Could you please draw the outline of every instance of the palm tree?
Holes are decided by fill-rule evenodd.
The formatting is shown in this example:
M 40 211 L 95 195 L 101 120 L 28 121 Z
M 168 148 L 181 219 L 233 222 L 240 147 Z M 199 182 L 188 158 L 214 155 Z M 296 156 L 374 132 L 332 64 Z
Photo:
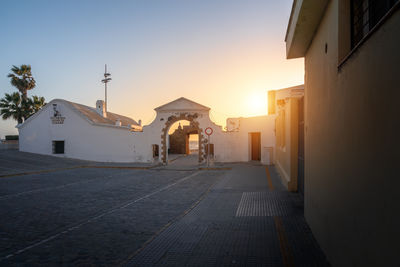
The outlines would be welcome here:
M 14 92 L 16 93 L 8 94 L 6 93 L 4 98 L 0 99 L 0 116 L 5 120 L 9 118 L 12 118 L 18 121 L 18 124 L 21 124 L 25 120 L 38 111 L 46 104 L 44 97 L 34 96 L 25 100 L 18 92 Z
M 27 116 L 26 101 L 22 98 L 18 92 L 13 92 L 15 93 L 9 94 L 6 93 L 4 98 L 0 99 L 0 114 L 4 120 L 9 119 L 7 118 L 12 118 L 19 122 L 17 124 L 21 124 L 26 116 Z
M 31 103 L 30 102 L 31 110 L 31 114 L 29 115 L 32 115 L 38 111 L 45 105 L 46 105 L 45 101 L 45 97 L 33 96 L 31 97 L 33 98 L 29 99 Z
M 29 65 L 21 65 L 19 68 L 16 66 L 14 64 L 11 70 L 13 73 L 8 74 L 8 77 L 11 78 L 11 85 L 17 88 L 22 95 L 23 99 L 27 100 L 27 91 L 32 89 L 36 86 L 36 82 L 34 78 L 32 76 L 31 70 L 31 66 Z

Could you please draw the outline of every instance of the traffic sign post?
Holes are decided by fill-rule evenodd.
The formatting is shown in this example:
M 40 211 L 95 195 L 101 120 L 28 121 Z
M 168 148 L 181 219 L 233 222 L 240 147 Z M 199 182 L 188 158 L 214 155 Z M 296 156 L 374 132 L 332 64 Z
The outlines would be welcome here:
M 207 167 L 209 167 L 209 162 L 210 146 L 210 136 L 212 135 L 213 131 L 214 130 L 210 127 L 207 127 L 204 132 L 206 132 L 204 133 L 208 136 L 207 151 Z

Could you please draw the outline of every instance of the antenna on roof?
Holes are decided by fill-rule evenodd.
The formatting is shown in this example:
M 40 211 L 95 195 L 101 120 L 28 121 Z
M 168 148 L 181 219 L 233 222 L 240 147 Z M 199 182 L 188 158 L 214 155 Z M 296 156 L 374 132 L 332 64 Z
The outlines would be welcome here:
M 100 80 L 105 84 L 105 109 L 107 113 L 107 83 L 112 80 L 109 76 L 111 76 L 111 74 L 107 72 L 107 66 L 105 63 L 105 66 L 104 79 Z

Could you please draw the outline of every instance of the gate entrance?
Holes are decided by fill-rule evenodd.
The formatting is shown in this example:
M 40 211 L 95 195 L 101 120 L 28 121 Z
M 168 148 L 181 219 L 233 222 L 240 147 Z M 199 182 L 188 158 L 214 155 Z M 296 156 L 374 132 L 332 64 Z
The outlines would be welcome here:
M 198 132 L 197 128 L 192 126 L 189 121 L 178 121 L 173 124 L 170 128 L 168 135 L 169 135 L 168 142 L 168 154 L 181 155 L 198 154 Z
M 200 164 L 204 159 L 203 143 L 204 141 L 201 134 L 202 130 L 199 126 L 199 124 L 196 120 L 198 116 L 195 112 L 195 114 L 182 113 L 177 116 L 174 115 L 169 117 L 163 129 L 162 128 L 161 145 L 162 145 L 161 160 L 164 164 L 168 164 L 168 156 L 169 152 L 179 154 L 191 154 L 190 137 L 192 135 L 198 135 L 197 141 L 198 161 Z M 189 125 L 181 127 L 179 131 L 179 125 L 177 129 L 178 131 L 174 137 L 174 133 L 169 135 L 171 128 L 175 123 L 181 121 L 185 121 L 189 122 Z M 193 154 L 196 149 L 192 149 Z M 191 139 L 194 141 L 194 138 Z

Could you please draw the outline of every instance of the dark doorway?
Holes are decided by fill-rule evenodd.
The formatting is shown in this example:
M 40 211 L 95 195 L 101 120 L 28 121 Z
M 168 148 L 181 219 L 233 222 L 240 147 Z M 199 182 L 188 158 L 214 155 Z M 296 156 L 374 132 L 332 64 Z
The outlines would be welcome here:
M 299 100 L 298 105 L 298 192 L 304 196 L 304 97 L 303 97 Z
M 257 133 L 250 133 L 251 137 L 251 160 L 260 161 L 261 159 L 261 133 L 259 132 L 255 132 Z
M 157 144 L 153 144 L 152 146 L 153 158 L 158 158 L 159 156 L 159 146 Z

